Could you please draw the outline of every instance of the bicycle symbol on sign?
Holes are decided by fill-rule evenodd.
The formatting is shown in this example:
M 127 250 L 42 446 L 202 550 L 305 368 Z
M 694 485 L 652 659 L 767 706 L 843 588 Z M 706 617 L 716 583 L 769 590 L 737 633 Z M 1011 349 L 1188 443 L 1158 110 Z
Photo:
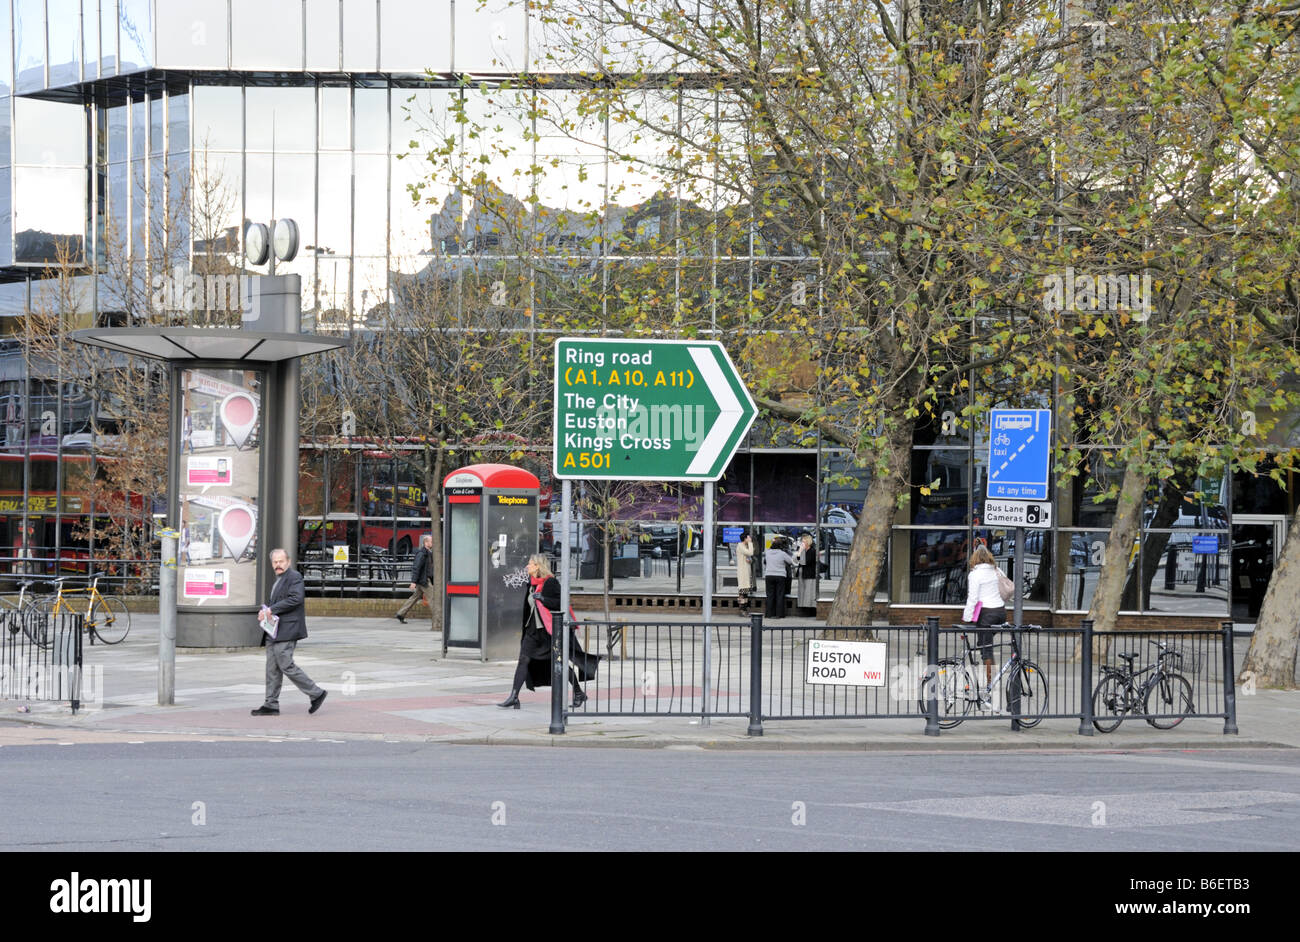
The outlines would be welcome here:
M 994 444 L 1002 446 L 1008 446 L 1011 442 L 1010 437 L 1004 432 L 1000 432 L 994 439 Z

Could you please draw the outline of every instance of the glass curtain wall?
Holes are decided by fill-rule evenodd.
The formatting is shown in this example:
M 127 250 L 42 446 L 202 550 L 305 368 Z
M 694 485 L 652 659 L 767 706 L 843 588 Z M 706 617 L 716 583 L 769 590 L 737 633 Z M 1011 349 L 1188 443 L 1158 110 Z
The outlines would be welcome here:
M 0 11 L 12 42 L 0 43 L 0 313 L 8 341 L 0 367 L 6 426 L 0 506 L 0 548 L 56 554 L 78 542 L 64 524 L 82 512 L 84 474 L 62 474 L 77 459 L 97 460 L 89 416 L 96 410 L 71 384 L 31 374 L 22 351 L 23 314 L 41 303 L 26 281 L 53 261 L 58 240 L 118 271 L 83 292 L 101 323 L 124 325 L 157 313 L 156 281 L 180 265 L 205 274 L 238 273 L 243 225 L 291 216 L 300 227 L 300 257 L 277 271 L 302 275 L 304 324 L 359 336 L 381 326 L 412 284 L 431 287 L 458 319 L 549 346 L 553 336 L 630 328 L 638 315 L 726 342 L 776 322 L 776 303 L 819 309 L 820 262 L 793 238 L 794 222 L 753 219 L 747 186 L 737 192 L 702 160 L 691 184 L 671 182 L 679 153 L 673 133 L 682 122 L 714 121 L 722 146 L 742 146 L 744 126 L 724 92 L 645 90 L 642 129 L 576 111 L 580 90 L 553 83 L 518 93 L 493 89 L 490 77 L 530 69 L 565 73 L 575 64 L 565 36 L 505 0 L 318 0 L 269 4 L 246 0 L 14 0 Z M 411 550 L 430 523 L 430 497 L 413 461 L 359 440 L 302 445 L 300 557 L 317 569 L 317 585 L 400 590 Z M 725 596 L 736 576 L 734 541 L 748 529 L 759 548 L 808 530 L 818 550 L 821 596 L 834 595 L 871 476 L 844 451 L 760 420 L 717 488 L 715 583 Z M 560 487 L 550 476 L 547 442 L 529 439 L 523 459 L 473 442 L 452 461 L 514 459 L 543 479 L 542 548 L 553 552 L 568 539 L 581 588 L 653 593 L 699 591 L 703 575 L 701 487 L 579 484 L 578 521 L 567 535 L 555 525 Z M 909 495 L 898 515 L 880 597 L 906 604 L 961 604 L 969 551 L 983 541 L 1004 564 L 1014 553 L 1013 535 L 981 526 L 988 436 L 980 423 L 959 419 L 968 402 L 954 399 L 915 438 Z M 1126 609 L 1225 616 L 1244 565 L 1229 514 L 1246 489 L 1193 480 L 1176 500 L 1154 492 L 1130 564 L 1135 576 Z M 1100 444 L 1086 451 L 1084 472 L 1058 493 L 1056 526 L 1027 536 L 1022 580 L 1030 607 L 1086 611 L 1096 584 L 1114 504 L 1098 499 L 1121 474 Z M 473 193 L 428 176 L 427 150 L 450 141 L 455 165 L 483 172 Z M 232 312 L 165 294 L 162 313 L 174 323 L 219 323 Z M 23 97 L 78 83 L 89 90 L 82 104 Z M 818 396 L 816 375 L 791 377 L 791 401 Z M 457 110 L 487 132 L 467 136 Z M 609 57 L 626 48 L 610 25 Z M 335 547 L 345 548 L 349 569 L 335 569 Z M 550 402 L 541 379 L 527 395 Z

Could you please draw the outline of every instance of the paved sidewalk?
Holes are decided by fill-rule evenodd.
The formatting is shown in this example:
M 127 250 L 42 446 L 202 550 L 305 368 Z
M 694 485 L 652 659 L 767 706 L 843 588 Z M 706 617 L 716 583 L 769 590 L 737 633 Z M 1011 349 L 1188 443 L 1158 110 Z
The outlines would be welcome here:
M 514 662 L 481 662 L 459 651 L 442 660 L 440 636 L 413 622 L 403 625 L 390 618 L 310 618 L 310 637 L 299 645 L 296 662 L 331 695 L 316 715 L 307 714 L 307 699 L 286 682 L 279 717 L 252 717 L 249 710 L 262 704 L 264 658 L 261 648 L 235 653 L 177 653 L 175 706 L 157 705 L 157 616 L 135 613 L 129 638 L 122 645 L 85 647 L 85 694 L 88 704 L 74 717 L 67 704 L 0 700 L 0 743 L 270 738 L 281 739 L 370 739 L 524 745 L 708 748 L 912 750 L 1014 748 L 1125 750 L 1139 748 L 1186 749 L 1274 746 L 1300 747 L 1300 693 L 1269 691 L 1237 696 L 1239 735 L 1224 735 L 1222 719 L 1188 719 L 1172 731 L 1155 730 L 1140 720 L 1128 720 L 1112 734 L 1078 735 L 1078 720 L 1045 720 L 1036 729 L 1013 733 L 1005 720 L 971 722 L 932 738 L 925 736 L 921 719 L 765 721 L 763 737 L 748 737 L 746 719 L 713 719 L 708 726 L 691 717 L 574 717 L 563 735 L 549 735 L 549 688 L 522 694 L 522 710 L 502 710 L 496 706 L 508 693 Z M 1245 653 L 1246 639 L 1237 640 L 1238 664 Z M 817 622 L 787 618 L 784 627 Z

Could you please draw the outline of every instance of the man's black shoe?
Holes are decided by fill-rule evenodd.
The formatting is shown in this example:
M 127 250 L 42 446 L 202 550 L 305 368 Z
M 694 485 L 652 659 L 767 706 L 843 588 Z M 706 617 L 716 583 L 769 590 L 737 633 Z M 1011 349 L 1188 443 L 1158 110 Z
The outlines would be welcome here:
M 394 616 L 400 623 L 404 624 L 406 623 L 406 619 L 402 614 L 398 614 Z
M 314 714 L 320 707 L 327 695 L 327 691 L 322 690 L 321 694 L 317 697 L 310 700 L 309 714 Z
M 251 715 L 256 716 L 278 716 L 280 711 L 277 709 L 273 709 L 263 706 L 251 711 Z

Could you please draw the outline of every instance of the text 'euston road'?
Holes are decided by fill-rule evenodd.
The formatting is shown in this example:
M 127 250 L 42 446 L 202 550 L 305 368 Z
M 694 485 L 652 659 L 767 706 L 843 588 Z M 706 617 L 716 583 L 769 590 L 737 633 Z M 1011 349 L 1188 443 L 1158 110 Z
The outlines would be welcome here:
M 757 411 L 721 344 L 709 341 L 648 341 L 565 338 L 557 341 L 555 368 L 555 472 L 562 477 L 610 477 L 669 480 L 714 480 L 722 472 Z

